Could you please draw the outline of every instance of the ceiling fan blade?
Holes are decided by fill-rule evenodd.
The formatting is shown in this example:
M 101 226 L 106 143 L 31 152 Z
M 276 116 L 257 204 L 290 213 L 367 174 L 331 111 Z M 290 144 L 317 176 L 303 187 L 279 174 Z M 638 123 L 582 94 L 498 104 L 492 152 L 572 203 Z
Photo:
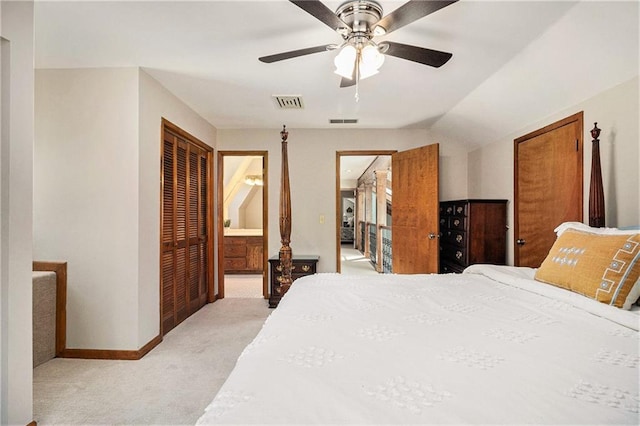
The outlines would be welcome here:
M 343 77 L 341 80 L 340 84 L 340 88 L 350 87 L 355 85 L 356 83 L 355 78 L 349 79 Z
M 373 27 L 380 27 L 384 28 L 386 34 L 398 29 L 447 6 L 459 0 L 411 0 L 401 6 L 377 22 Z
M 419 47 L 393 42 L 384 42 L 379 44 L 383 49 L 384 54 L 431 66 L 437 68 L 445 64 L 453 55 L 450 53 Z M 385 52 L 384 49 L 387 45 L 388 47 Z
M 335 46 L 334 44 L 325 45 L 312 47 L 308 48 L 285 52 L 277 54 L 265 56 L 258 58 L 261 62 L 271 63 L 284 60 L 306 55 L 316 53 L 322 52 L 333 49 Z
M 352 29 L 331 10 L 321 2 L 317 0 L 289 0 L 289 1 L 302 9 L 334 30 L 345 29 L 350 31 Z

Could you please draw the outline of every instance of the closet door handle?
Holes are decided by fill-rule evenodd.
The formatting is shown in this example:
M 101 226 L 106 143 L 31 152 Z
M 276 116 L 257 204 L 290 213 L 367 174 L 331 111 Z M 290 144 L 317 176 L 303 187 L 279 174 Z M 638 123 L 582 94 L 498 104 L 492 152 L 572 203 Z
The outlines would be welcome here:
M 525 245 L 526 241 L 523 239 L 517 239 L 516 242 L 517 245 L 521 246 Z
M 439 234 L 431 233 L 429 233 L 428 236 L 428 238 L 432 240 L 432 239 L 439 238 Z

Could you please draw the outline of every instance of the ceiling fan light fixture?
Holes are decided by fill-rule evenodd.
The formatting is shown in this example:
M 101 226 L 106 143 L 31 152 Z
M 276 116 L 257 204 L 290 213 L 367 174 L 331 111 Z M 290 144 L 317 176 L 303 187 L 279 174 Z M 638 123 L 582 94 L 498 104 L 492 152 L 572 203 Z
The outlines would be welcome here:
M 244 183 L 250 186 L 262 186 L 264 185 L 263 178 L 261 175 L 247 175 L 246 177 L 245 175 Z
M 357 55 L 358 53 L 356 49 L 353 45 L 349 44 L 342 48 L 340 52 L 334 59 L 334 64 L 336 67 L 335 73 L 345 78 L 350 79 L 352 78 Z
M 360 78 L 363 79 L 376 74 L 384 62 L 385 56 L 379 52 L 378 48 L 374 44 L 369 44 L 362 49 L 359 67 L 360 74 Z
M 364 79 L 373 75 L 377 74 L 379 69 L 384 62 L 385 57 L 380 52 L 377 46 L 373 44 L 368 44 L 363 48 L 357 47 L 352 44 L 346 44 L 335 58 L 334 63 L 336 67 L 335 73 L 349 80 L 353 79 L 355 66 L 358 64 L 358 79 Z

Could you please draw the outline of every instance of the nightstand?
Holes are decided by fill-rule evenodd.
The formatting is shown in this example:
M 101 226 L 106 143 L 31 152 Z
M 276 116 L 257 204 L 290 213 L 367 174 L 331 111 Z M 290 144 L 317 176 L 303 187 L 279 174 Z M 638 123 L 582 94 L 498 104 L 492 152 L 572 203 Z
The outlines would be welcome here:
M 316 273 L 316 269 L 319 256 L 315 255 L 294 255 L 292 259 L 292 282 L 303 276 L 311 275 Z M 274 309 L 278 305 L 282 296 L 277 293 L 278 282 L 277 279 L 281 272 L 279 257 L 279 255 L 269 257 L 270 273 L 270 290 L 269 307 Z

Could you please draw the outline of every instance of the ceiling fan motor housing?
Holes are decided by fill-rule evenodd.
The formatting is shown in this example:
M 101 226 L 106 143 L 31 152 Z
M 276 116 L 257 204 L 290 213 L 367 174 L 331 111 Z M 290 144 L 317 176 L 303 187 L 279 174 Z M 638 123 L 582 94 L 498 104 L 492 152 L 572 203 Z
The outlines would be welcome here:
M 336 11 L 336 15 L 343 21 L 351 27 L 353 33 L 357 35 L 365 35 L 370 38 L 373 27 L 381 18 L 383 14 L 383 10 L 381 6 L 378 2 L 369 0 L 354 0 L 343 3 Z M 348 38 L 349 34 L 343 34 L 343 37 Z

